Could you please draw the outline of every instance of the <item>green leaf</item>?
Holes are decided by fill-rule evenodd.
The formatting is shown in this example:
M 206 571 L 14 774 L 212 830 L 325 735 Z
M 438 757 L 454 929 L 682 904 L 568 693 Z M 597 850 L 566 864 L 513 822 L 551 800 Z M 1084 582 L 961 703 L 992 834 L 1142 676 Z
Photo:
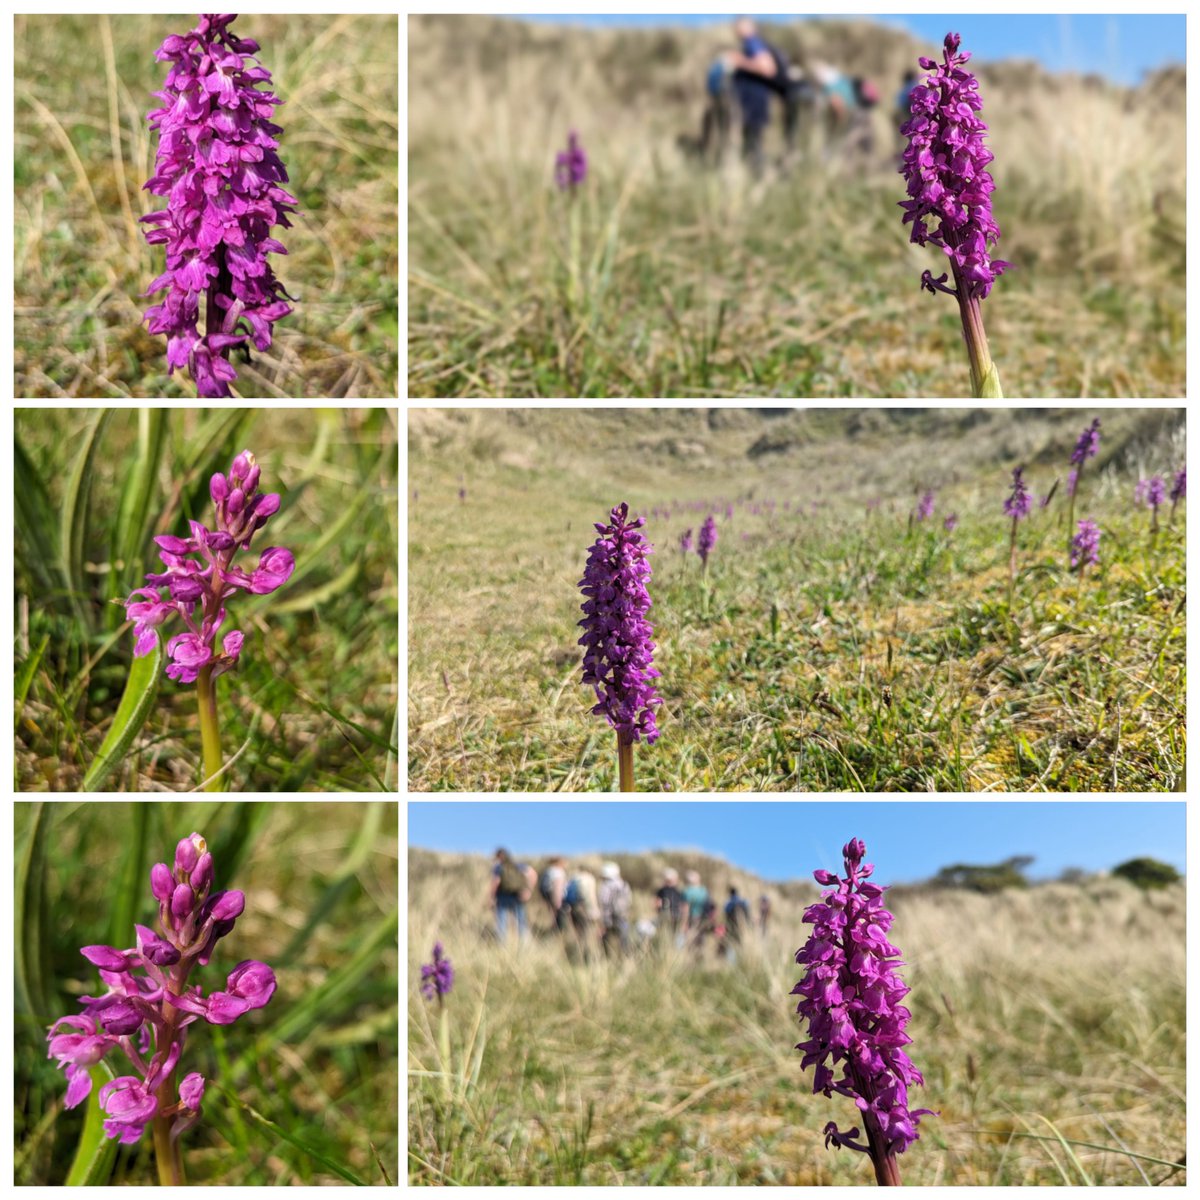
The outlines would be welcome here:
M 151 806 L 143 803 L 135 803 L 126 806 L 126 810 L 120 819 L 125 838 L 119 876 L 114 882 L 109 901 L 110 918 L 109 922 L 108 945 L 122 945 L 129 938 L 129 931 L 141 909 L 142 897 L 147 887 L 145 865 Z
M 99 1105 L 98 1093 L 102 1086 L 113 1079 L 115 1075 L 103 1059 L 89 1069 L 93 1083 L 88 1099 L 84 1125 L 74 1159 L 66 1180 L 67 1186 L 106 1186 L 110 1181 L 119 1141 L 105 1135 L 103 1128 L 106 1115 Z
M 34 676 L 48 645 L 50 638 L 50 634 L 44 634 L 39 644 L 21 664 L 16 676 L 15 685 L 14 722 L 19 721 Z
M 17 934 L 15 944 L 15 997 L 17 1009 L 38 1024 L 47 1019 L 50 1007 L 46 993 L 45 966 L 48 959 L 47 937 L 44 927 L 44 915 L 51 911 L 46 896 L 46 844 L 48 820 L 43 802 L 36 802 L 28 806 L 30 817 L 24 839 L 18 849 L 15 865 L 15 926 Z
M 87 624 L 90 610 L 83 604 L 85 585 L 83 574 L 83 564 L 95 462 L 100 443 L 113 412 L 106 409 L 95 413 L 83 435 L 67 485 L 60 514 L 60 543 L 65 577 L 78 617 Z
M 83 781 L 82 791 L 98 791 L 112 772 L 118 769 L 152 710 L 157 694 L 162 666 L 162 645 L 157 643 L 151 653 L 133 660 L 124 694 L 113 722 Z
M 236 1107 L 260 1126 L 293 1146 L 340 1177 L 357 1186 L 367 1186 L 365 1182 L 347 1167 L 329 1158 L 325 1154 L 296 1134 L 284 1128 L 260 1113 L 218 1081 L 212 1080 L 209 1085 L 214 1086 Z
M 156 508 L 156 486 L 164 450 L 168 425 L 168 409 L 144 408 L 138 411 L 138 444 L 136 457 L 125 479 L 117 522 L 113 528 L 110 552 L 110 595 L 126 594 L 138 583 L 145 557 L 146 547 Z

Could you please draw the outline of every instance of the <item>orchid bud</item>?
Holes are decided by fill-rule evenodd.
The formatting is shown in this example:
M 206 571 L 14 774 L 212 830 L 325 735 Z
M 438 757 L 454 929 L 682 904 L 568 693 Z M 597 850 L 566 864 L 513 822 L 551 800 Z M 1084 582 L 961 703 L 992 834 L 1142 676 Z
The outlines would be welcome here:
M 175 863 L 176 876 L 180 877 L 188 875 L 194 868 L 200 856 L 206 850 L 206 843 L 198 834 L 194 833 L 187 838 L 181 839 L 176 848 Z
M 219 508 L 228 495 L 230 490 L 228 481 L 222 473 L 215 473 L 210 480 L 210 494 L 214 507 Z
M 206 904 L 204 913 L 205 919 L 210 919 L 221 922 L 234 920 L 243 913 L 245 900 L 244 895 L 241 891 L 231 890 L 215 893 Z
M 164 862 L 153 865 L 151 872 L 151 889 L 155 898 L 164 903 L 169 902 L 174 889 L 175 881 L 171 871 Z
M 160 937 L 147 927 L 135 924 L 138 941 L 138 948 L 143 958 L 157 966 L 169 966 L 179 961 L 180 953 L 178 949 Z
M 205 893 L 211 885 L 213 877 L 213 859 L 211 853 L 205 852 L 200 858 L 190 877 L 190 883 L 193 891 L 199 894 Z
M 177 921 L 185 921 L 194 908 L 195 900 L 194 894 L 188 884 L 180 883 L 174 890 L 170 903 L 170 911 Z

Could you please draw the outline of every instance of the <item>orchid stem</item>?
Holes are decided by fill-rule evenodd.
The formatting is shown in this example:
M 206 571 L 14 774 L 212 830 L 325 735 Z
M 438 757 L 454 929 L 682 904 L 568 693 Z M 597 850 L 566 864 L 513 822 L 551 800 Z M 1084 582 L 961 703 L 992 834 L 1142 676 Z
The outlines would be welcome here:
M 215 682 L 211 672 L 211 666 L 206 665 L 200 669 L 196 682 L 203 755 L 204 791 L 224 791 L 224 781 L 221 772 L 223 764 L 220 743 L 220 736 L 216 705 Z
M 182 1186 L 186 1183 L 179 1138 L 171 1136 L 172 1117 L 163 1115 L 168 1108 L 176 1105 L 176 1070 L 174 1067 L 163 1080 L 156 1092 L 158 1112 L 153 1121 L 153 1136 L 156 1164 L 160 1186 Z M 175 1016 L 178 1010 L 166 1003 L 165 1028 L 157 1033 L 164 1047 L 174 1038 Z M 183 988 L 173 973 L 167 984 L 169 990 L 178 995 Z
M 619 791 L 624 792 L 632 792 L 636 790 L 634 782 L 633 751 L 633 742 L 625 735 L 618 732 Z

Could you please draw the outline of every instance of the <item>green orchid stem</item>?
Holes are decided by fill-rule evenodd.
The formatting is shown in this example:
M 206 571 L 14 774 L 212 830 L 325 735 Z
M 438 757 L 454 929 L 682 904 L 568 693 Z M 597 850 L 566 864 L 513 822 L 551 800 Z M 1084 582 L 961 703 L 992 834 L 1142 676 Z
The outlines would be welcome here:
M 1007 600 L 1007 606 L 1010 613 L 1012 609 L 1016 571 L 1017 549 L 1017 519 L 1013 518 L 1010 542 L 1010 555 Z
M 439 993 L 438 997 L 439 1013 L 438 1045 L 443 1089 L 444 1094 L 447 1099 L 452 1099 L 449 1013 L 445 1005 L 444 997 Z
M 981 304 L 978 298 L 971 295 L 970 290 L 955 264 L 954 268 L 955 288 L 970 365 L 973 398 L 1003 398 L 997 370 L 992 360 L 982 318 Z
M 216 705 L 215 682 L 211 672 L 211 666 L 205 666 L 200 669 L 196 683 L 203 753 L 203 767 L 206 791 L 224 791 L 224 780 L 220 773 L 223 764 L 220 743 L 220 736 Z
M 633 741 L 627 735 L 618 733 L 619 791 L 624 792 L 635 792 L 633 757 Z
M 155 1093 L 159 1111 L 153 1122 L 153 1136 L 156 1164 L 160 1186 L 184 1186 L 186 1182 L 179 1139 L 171 1136 L 172 1117 L 161 1115 L 170 1108 L 177 1107 L 176 1070 L 172 1069 L 164 1079 Z M 162 1045 L 167 1045 L 174 1036 L 174 1028 L 178 1009 L 168 1003 L 166 1007 L 166 1028 L 157 1032 Z M 186 974 L 180 979 L 173 970 L 166 985 L 176 995 L 181 994 L 186 980 Z M 207 675 L 207 668 L 202 674 Z

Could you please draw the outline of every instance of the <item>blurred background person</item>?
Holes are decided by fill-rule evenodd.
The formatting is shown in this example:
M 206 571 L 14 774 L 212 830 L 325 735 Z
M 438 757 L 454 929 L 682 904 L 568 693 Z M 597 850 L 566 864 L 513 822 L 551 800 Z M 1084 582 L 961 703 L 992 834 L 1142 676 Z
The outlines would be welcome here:
M 612 957 L 614 953 L 627 954 L 629 947 L 629 922 L 632 906 L 632 894 L 629 884 L 621 877 L 619 865 L 614 862 L 607 862 L 602 869 L 602 878 L 598 891 L 598 898 L 602 928 L 602 944 L 606 957 Z
M 518 864 L 504 847 L 495 851 L 489 890 L 490 902 L 495 911 L 496 934 L 499 941 L 504 942 L 510 920 L 515 923 L 519 941 L 526 940 L 529 932 L 526 905 L 537 882 L 536 872 L 527 864 Z

